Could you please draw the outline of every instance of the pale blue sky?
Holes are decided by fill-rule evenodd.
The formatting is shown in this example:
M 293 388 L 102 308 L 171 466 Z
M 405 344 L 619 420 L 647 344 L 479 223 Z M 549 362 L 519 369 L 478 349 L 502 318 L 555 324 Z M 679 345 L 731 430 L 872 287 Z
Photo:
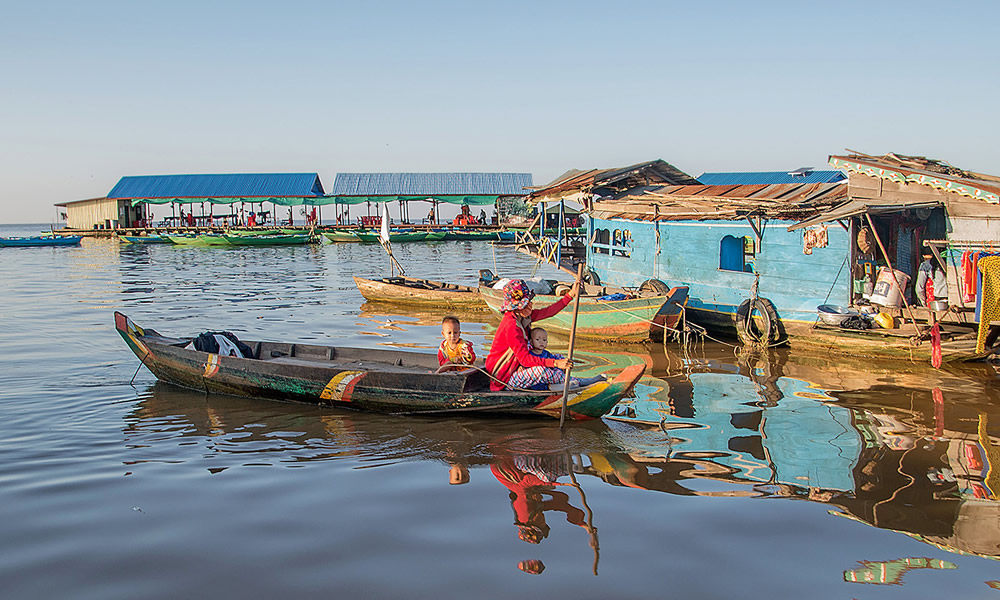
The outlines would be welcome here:
M 257 172 L 318 172 L 327 189 L 338 171 L 511 171 L 532 173 L 537 185 L 571 168 L 606 168 L 661 158 L 694 176 L 706 171 L 793 169 L 802 166 L 824 167 L 828 156 L 848 148 L 875 154 L 894 152 L 935 157 L 967 169 L 1000 175 L 996 24 L 1000 13 L 997 2 L 496 2 L 242 2 L 202 1 L 138 2 L 4 2 L 0 27 L 0 160 L 0 222 L 50 222 L 54 203 L 105 195 L 122 175 Z

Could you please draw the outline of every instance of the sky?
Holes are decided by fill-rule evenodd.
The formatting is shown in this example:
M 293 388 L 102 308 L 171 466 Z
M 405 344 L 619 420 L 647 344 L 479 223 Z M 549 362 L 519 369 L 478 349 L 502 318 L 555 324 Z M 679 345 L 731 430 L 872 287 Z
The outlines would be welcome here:
M 4 2 L 0 33 L 0 223 L 49 223 L 58 214 L 53 204 L 106 195 L 122 176 L 154 174 L 316 172 L 329 190 L 337 172 L 530 172 L 537 186 L 571 169 L 612 168 L 660 158 L 695 177 L 706 171 L 784 171 L 806 166 L 825 169 L 829 155 L 850 149 L 870 154 L 898 153 L 936 158 L 968 170 L 1000 175 L 999 47 L 993 31 L 1000 15 L 998 2 L 748 2 L 744 1 L 494 2 L 285 1 L 55 2 Z

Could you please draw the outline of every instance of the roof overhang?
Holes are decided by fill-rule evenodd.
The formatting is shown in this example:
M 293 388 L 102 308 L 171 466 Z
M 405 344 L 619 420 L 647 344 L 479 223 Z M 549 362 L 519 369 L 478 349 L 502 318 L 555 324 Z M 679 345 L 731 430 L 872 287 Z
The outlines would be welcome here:
M 894 213 L 909 209 L 932 208 L 943 206 L 941 202 L 936 201 L 895 203 L 878 203 L 867 201 L 852 200 L 789 227 L 787 231 L 794 231 L 799 229 L 865 214 L 876 215 Z

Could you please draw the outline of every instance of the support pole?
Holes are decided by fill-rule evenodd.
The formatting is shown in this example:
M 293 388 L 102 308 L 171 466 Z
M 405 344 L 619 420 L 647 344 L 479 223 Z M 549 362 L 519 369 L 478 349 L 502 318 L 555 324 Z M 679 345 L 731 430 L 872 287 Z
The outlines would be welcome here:
M 582 282 L 584 263 L 578 263 L 576 282 L 577 284 L 577 293 L 574 299 L 574 305 L 569 344 L 567 368 L 565 374 L 560 419 L 560 429 L 564 426 L 567 407 L 569 389 L 570 385 L 570 378 L 573 362 L 576 328 L 583 283 Z

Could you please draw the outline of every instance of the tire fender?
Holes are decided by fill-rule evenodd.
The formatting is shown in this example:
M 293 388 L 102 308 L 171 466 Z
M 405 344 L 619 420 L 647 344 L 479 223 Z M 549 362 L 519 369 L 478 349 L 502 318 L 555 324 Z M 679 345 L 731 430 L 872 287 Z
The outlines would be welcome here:
M 752 346 L 770 345 L 775 343 L 781 338 L 782 330 L 776 310 L 772 302 L 765 298 L 758 298 L 753 300 L 746 300 L 738 307 L 735 318 L 736 333 L 743 345 Z M 751 316 L 758 315 L 760 322 L 760 328 Z

